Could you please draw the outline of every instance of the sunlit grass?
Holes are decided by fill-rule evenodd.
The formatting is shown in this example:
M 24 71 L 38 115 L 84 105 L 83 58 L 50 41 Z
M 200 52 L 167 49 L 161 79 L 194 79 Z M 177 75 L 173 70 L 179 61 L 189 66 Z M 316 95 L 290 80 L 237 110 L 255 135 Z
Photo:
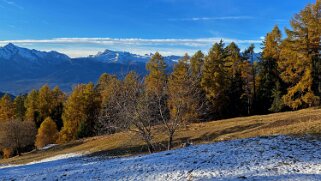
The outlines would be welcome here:
M 186 141 L 192 142 L 194 144 L 210 143 L 219 141 L 253 137 L 261 136 L 280 135 L 293 135 L 316 134 L 321 133 L 321 109 L 314 108 L 291 112 L 273 114 L 261 116 L 255 116 L 229 119 L 225 120 L 202 123 L 195 123 L 179 130 L 175 136 L 175 142 L 176 148 Z M 44 151 L 36 151 L 24 154 L 20 157 L 16 157 L 6 160 L 0 160 L 0 164 L 19 164 L 39 160 L 53 156 L 68 153 L 73 153 L 77 152 L 86 153 L 93 155 L 120 156 L 126 156 L 136 154 L 146 153 L 146 149 L 144 146 L 144 142 L 140 140 L 138 136 L 131 132 L 124 132 L 111 135 L 94 137 L 76 141 L 63 145 L 57 146 L 51 149 Z M 159 150 L 166 147 L 166 135 L 160 127 L 155 127 L 154 132 L 155 132 L 154 141 Z

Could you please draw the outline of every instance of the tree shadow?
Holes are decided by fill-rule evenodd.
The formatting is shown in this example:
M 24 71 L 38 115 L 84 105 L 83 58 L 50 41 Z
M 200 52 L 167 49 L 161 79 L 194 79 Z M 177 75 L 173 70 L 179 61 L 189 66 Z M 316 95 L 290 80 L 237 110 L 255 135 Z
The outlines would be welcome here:
M 248 125 L 242 126 L 235 126 L 225 129 L 212 133 L 206 133 L 197 138 L 192 139 L 193 143 L 194 142 L 211 141 L 221 136 L 227 135 L 230 134 L 244 131 L 253 129 L 261 126 L 265 124 L 263 123 L 257 123 L 255 124 Z

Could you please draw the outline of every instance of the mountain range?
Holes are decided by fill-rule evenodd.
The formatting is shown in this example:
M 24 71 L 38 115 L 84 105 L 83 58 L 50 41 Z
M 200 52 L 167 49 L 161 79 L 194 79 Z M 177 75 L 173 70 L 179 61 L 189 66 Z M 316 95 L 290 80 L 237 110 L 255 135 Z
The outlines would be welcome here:
M 58 86 L 63 90 L 67 92 L 71 91 L 73 85 L 80 83 L 96 82 L 101 74 L 106 72 L 121 77 L 125 75 L 130 71 L 135 71 L 140 75 L 144 75 L 147 73 L 145 69 L 146 64 L 153 54 L 139 55 L 127 52 L 107 50 L 91 56 L 79 58 L 71 58 L 64 54 L 54 51 L 47 52 L 19 47 L 11 43 L 0 48 L 0 91 L 10 93 L 15 95 L 28 92 L 32 89 L 37 89 L 47 83 L 50 87 Z M 169 69 L 182 57 L 176 56 L 166 56 L 164 58 L 168 65 Z
M 47 84 L 51 87 L 58 86 L 65 92 L 70 92 L 73 86 L 80 83 L 96 82 L 102 73 L 107 73 L 116 75 L 120 78 L 124 77 L 128 72 L 133 71 L 137 72 L 141 76 L 148 74 L 145 68 L 147 63 L 154 54 L 139 55 L 128 52 L 107 50 L 87 57 L 73 58 L 61 53 L 54 51 L 47 52 L 19 47 L 11 43 L 10 43 L 5 46 L 0 48 L 0 92 L 5 92 L 15 95 L 27 93 L 31 90 L 40 88 L 42 85 Z M 183 57 L 173 55 L 171 56 L 165 56 L 164 59 L 168 66 L 168 71 L 170 72 L 177 61 Z M 260 54 L 255 54 L 254 61 L 258 61 Z

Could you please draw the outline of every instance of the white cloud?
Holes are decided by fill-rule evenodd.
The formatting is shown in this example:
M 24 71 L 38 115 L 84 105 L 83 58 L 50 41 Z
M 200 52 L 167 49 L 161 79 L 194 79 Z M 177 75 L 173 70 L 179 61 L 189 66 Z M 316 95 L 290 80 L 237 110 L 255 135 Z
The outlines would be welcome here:
M 24 8 L 13 1 L 7 0 L 1 0 L 2 2 L 6 4 L 17 8 L 23 10 L 21 9 L 25 9 Z
M 250 16 L 225 16 L 221 17 L 200 17 L 184 18 L 176 18 L 168 19 L 171 21 L 208 21 L 225 20 L 244 20 L 255 19 L 254 17 Z
M 128 38 L 123 38 L 125 39 L 117 38 L 55 38 L 53 39 L 41 39 L 43 40 L 37 39 L 15 40 L 0 40 L 0 44 L 15 43 L 28 43 L 39 44 L 43 43 L 54 44 L 91 44 L 112 45 L 116 44 L 133 45 L 173 45 L 192 46 L 190 47 L 206 45 L 218 42 L 222 39 L 224 42 L 229 43 L 234 42 L 240 44 L 256 43 L 260 43 L 262 40 L 244 40 L 224 38 L 209 38 L 187 39 L 150 39 Z

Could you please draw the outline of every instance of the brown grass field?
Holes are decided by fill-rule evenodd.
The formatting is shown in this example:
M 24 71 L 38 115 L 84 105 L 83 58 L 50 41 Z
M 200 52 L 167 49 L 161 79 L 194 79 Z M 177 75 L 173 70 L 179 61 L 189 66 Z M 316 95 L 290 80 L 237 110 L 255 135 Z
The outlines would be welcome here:
M 211 122 L 190 124 L 187 128 L 180 129 L 175 135 L 175 142 L 176 148 L 188 140 L 194 144 L 203 144 L 221 141 L 244 138 L 261 136 L 282 135 L 291 135 L 300 136 L 310 134 L 318 136 L 321 131 L 321 109 L 312 108 L 303 110 L 290 112 L 272 114 L 268 115 L 236 118 Z M 56 146 L 50 149 L 41 151 L 34 151 L 10 159 L 0 160 L 0 164 L 21 164 L 39 160 L 57 155 L 69 153 L 85 153 L 91 156 L 99 155 L 102 156 L 126 156 L 146 153 L 146 149 L 143 143 L 138 136 L 131 132 L 122 132 L 116 134 L 89 138 L 75 141 L 67 144 Z M 167 137 L 162 130 L 155 128 L 155 137 L 154 142 L 160 148 L 165 147 Z

